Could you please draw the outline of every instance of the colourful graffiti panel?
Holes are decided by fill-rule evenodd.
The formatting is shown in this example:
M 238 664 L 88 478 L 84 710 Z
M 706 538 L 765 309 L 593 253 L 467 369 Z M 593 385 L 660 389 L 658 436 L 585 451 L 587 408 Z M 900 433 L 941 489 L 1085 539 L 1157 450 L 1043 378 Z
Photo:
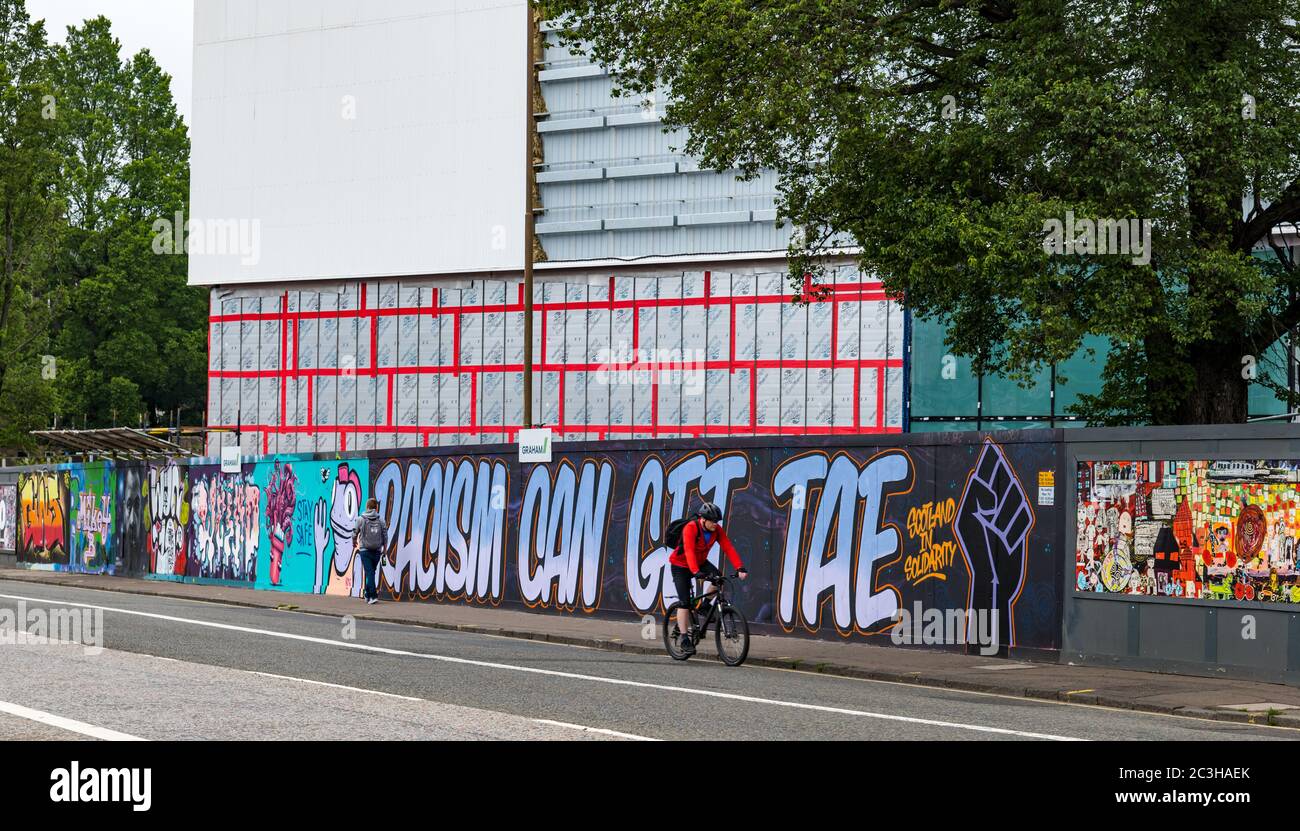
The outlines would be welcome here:
M 262 535 L 262 521 L 261 488 L 256 481 L 253 464 L 246 464 L 239 474 L 223 474 L 219 465 L 196 465 L 189 468 L 189 483 L 190 487 L 188 553 L 184 574 L 191 577 L 255 583 Z
M 1235 461 L 1088 461 L 1079 464 L 1076 551 L 1076 590 L 1085 592 L 1116 593 L 1200 599 L 1300 603 L 1300 571 L 1296 565 L 1300 540 L 1300 460 Z
M 359 596 L 360 591 L 351 533 L 367 492 L 368 460 L 320 461 L 286 458 L 260 462 L 255 466 L 254 479 L 262 495 L 261 534 L 257 550 L 256 580 L 258 588 Z
M 19 481 L 19 540 L 17 555 L 20 562 L 41 565 L 67 565 L 69 560 L 67 540 L 67 491 L 63 476 L 54 471 L 41 471 L 21 475 Z
M 0 551 L 9 552 L 16 552 L 18 517 L 18 486 L 14 484 L 0 485 Z
M 116 569 L 116 549 L 114 545 L 116 471 L 111 463 L 100 462 L 74 466 L 67 472 L 68 504 L 69 568 L 76 571 L 113 573 Z
M 148 570 L 151 574 L 170 576 L 198 576 L 200 570 L 191 553 L 189 528 L 190 512 L 190 467 L 173 461 L 162 464 L 156 464 L 136 473 L 127 501 L 123 503 L 123 512 L 133 518 L 139 510 L 142 521 L 134 536 L 142 542 L 148 558 Z

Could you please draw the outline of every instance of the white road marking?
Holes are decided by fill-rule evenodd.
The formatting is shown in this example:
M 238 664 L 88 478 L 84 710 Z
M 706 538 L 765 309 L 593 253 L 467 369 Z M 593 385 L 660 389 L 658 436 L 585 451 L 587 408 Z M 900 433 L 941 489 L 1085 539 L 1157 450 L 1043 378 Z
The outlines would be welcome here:
M 0 701 L 0 713 L 4 713 L 32 721 L 56 727 L 68 731 L 107 741 L 147 741 L 139 737 L 41 711 L 8 702 Z
M 364 688 L 360 688 L 328 682 L 291 676 L 287 676 L 259 671 L 236 669 L 237 671 L 244 672 L 257 676 L 280 680 L 297 682 L 310 685 L 320 686 L 354 692 L 421 703 L 434 703 L 426 699 Z
M 251 670 L 236 669 L 238 671 L 266 678 L 289 681 L 359 693 L 421 703 L 438 703 L 428 699 L 316 680 Z M 531 720 L 536 723 L 611 736 L 635 741 L 661 741 L 658 739 L 601 728 L 551 720 L 535 718 Z
M 1083 741 L 1079 738 L 988 726 L 913 717 L 752 696 L 599 676 L 417 652 L 277 631 L 71 601 L 0 594 L 0 598 L 47 604 L 80 606 L 110 612 L 177 623 L 184 623 L 212 628 L 404 657 L 412 657 L 448 663 L 653 690 L 820 712 L 1002 735 L 1060 741 Z
M 572 729 L 580 731 L 601 734 L 636 741 L 656 742 L 661 740 L 654 738 L 605 729 L 545 719 L 532 719 L 536 723 Z

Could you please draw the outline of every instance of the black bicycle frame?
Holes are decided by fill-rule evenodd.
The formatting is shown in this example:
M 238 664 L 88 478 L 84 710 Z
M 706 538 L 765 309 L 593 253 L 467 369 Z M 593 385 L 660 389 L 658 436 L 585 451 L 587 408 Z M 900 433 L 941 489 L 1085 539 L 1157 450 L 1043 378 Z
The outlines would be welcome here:
M 700 614 L 699 606 L 705 603 L 709 604 L 708 614 L 698 626 L 693 626 L 692 635 L 701 638 L 707 633 L 709 625 L 713 623 L 716 616 L 720 627 L 721 623 L 719 611 L 724 604 L 729 606 L 724 594 L 726 583 L 715 583 L 717 590 L 711 593 L 703 593 L 696 599 L 694 607 L 690 609 L 693 621 Z

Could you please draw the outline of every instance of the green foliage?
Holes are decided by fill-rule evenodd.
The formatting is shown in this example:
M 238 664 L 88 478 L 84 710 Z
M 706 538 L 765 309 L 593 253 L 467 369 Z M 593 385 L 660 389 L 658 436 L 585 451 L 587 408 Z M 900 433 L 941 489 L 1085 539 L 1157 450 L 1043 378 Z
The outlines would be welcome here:
M 201 418 L 206 386 L 206 293 L 187 286 L 187 257 L 153 253 L 154 223 L 185 211 L 189 184 L 189 138 L 170 95 L 169 79 L 146 50 L 124 59 L 107 18 L 99 17 L 69 29 L 65 44 L 49 45 L 42 25 L 31 24 L 22 0 L 0 0 L 0 402 L 17 395 L 29 403 L 0 410 L 0 446 L 8 451 L 32 448 L 25 431 L 59 424 L 94 427 L 171 421 L 175 412 Z M 40 377 L 41 354 L 57 356 L 57 378 L 51 381 Z M 13 238 L 19 254 L 5 258 L 5 238 Z M 13 219 L 3 212 L 13 203 Z
M 690 130 L 685 148 L 710 168 L 778 172 L 781 214 L 807 231 L 792 251 L 792 281 L 816 271 L 826 251 L 848 243 L 859 248 L 861 264 L 918 313 L 946 323 L 953 352 L 971 357 L 976 368 L 1027 379 L 1046 363 L 1065 360 L 1090 335 L 1114 342 L 1101 395 L 1083 400 L 1082 413 L 1101 423 L 1194 423 L 1244 420 L 1247 386 L 1241 358 L 1260 355 L 1300 318 L 1300 271 L 1272 230 L 1300 220 L 1299 0 L 594 0 L 544 0 L 543 14 L 568 19 L 567 43 L 613 68 L 623 89 L 640 94 L 654 88 L 672 90 L 664 127 Z M 1079 218 L 1148 220 L 1154 227 L 1149 265 L 1125 255 L 1047 252 L 1042 245 L 1048 219 L 1064 220 L 1069 211 Z
M 29 443 L 21 437 L 27 425 L 47 426 L 54 402 L 40 376 L 40 355 L 47 341 L 52 311 L 58 300 L 57 284 L 49 278 L 50 265 L 58 255 L 64 232 L 64 201 L 58 188 L 60 158 L 54 147 L 58 129 L 50 53 L 42 24 L 31 22 L 20 0 L 0 0 L 0 434 L 5 442 Z

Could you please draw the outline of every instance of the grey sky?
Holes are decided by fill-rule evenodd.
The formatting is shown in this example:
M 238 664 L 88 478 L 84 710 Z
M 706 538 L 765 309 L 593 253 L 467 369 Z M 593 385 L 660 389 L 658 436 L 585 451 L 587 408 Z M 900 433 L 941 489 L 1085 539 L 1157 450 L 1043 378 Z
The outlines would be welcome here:
M 124 59 L 147 47 L 164 71 L 172 76 L 172 92 L 181 115 L 190 125 L 192 78 L 193 0 L 25 0 L 31 18 L 45 20 L 47 33 L 52 41 L 61 42 L 65 39 L 67 27 L 102 14 L 112 22 L 112 30 L 122 45 Z

